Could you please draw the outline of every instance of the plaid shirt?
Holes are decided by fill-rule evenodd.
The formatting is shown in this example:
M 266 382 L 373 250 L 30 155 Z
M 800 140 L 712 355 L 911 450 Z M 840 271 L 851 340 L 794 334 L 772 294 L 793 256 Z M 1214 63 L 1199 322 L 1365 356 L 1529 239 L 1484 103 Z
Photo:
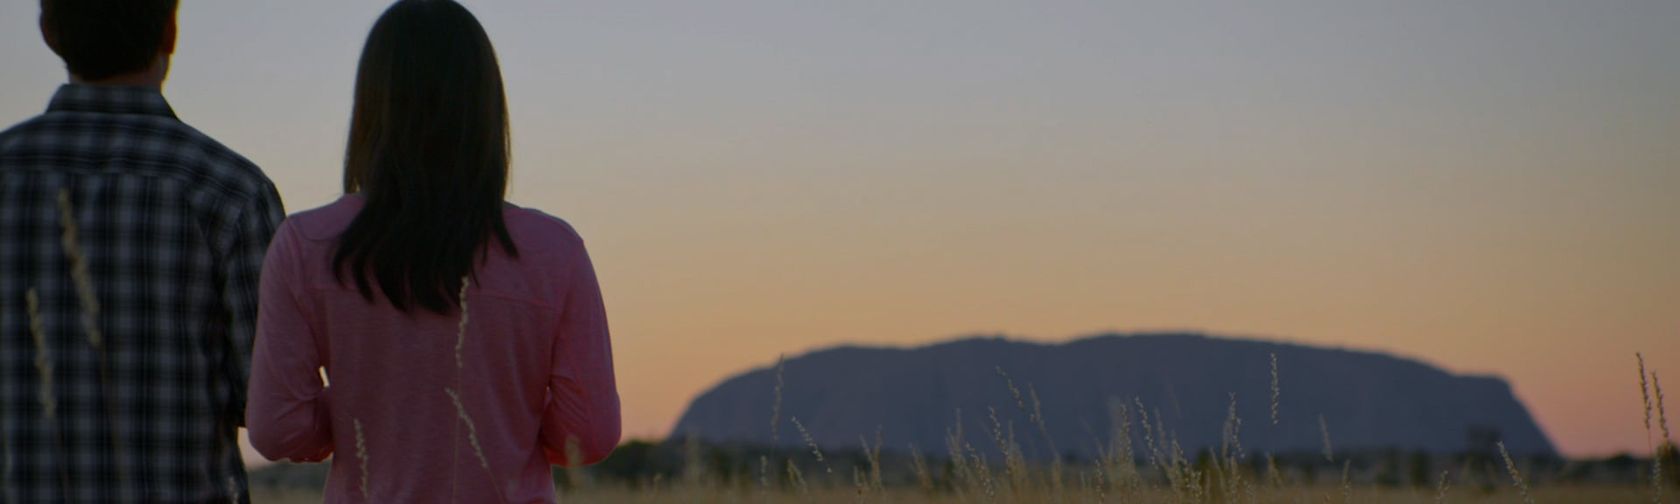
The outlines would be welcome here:
M 236 437 L 243 415 L 261 262 L 283 210 L 274 186 L 255 165 L 177 119 L 162 95 L 154 89 L 65 85 L 56 92 L 46 113 L 0 133 L 0 444 L 0 501 L 8 503 L 80 502 L 222 502 L 246 500 L 246 478 Z M 84 310 L 63 234 L 66 224 L 74 225 L 95 302 L 94 310 Z M 37 292 L 41 340 L 35 338 L 25 297 L 30 288 Z M 67 194 L 74 222 L 61 218 L 61 190 Z M 90 314 L 102 344 L 94 344 L 83 314 Z

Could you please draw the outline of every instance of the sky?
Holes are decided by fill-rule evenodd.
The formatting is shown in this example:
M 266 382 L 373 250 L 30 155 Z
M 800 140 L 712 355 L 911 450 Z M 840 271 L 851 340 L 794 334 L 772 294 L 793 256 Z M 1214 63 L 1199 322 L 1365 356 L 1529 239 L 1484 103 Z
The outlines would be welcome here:
M 1680 2 L 1503 0 L 1333 1 L 714 1 L 583 2 L 464 1 L 478 15 L 499 51 L 512 113 L 514 161 L 510 200 L 568 219 L 586 238 L 607 298 L 628 437 L 663 438 L 691 397 L 728 376 L 794 354 L 836 344 L 916 345 L 977 333 L 1056 342 L 1107 330 L 1187 329 L 1392 352 L 1461 372 L 1504 376 L 1565 454 L 1586 456 L 1647 449 L 1633 352 L 1680 388 L 1680 29 Z M 337 197 L 356 57 L 384 1 L 185 1 L 180 10 L 180 44 L 165 93 L 183 119 L 257 162 L 274 179 L 290 212 L 320 206 Z M 65 73 L 38 37 L 36 2 L 0 3 L 0 123 L 39 113 Z

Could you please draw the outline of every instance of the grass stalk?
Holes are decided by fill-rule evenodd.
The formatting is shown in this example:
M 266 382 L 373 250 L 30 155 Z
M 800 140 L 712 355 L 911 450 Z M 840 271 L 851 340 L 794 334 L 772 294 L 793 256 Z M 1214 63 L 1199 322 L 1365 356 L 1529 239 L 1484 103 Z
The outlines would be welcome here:
M 1331 437 L 1328 427 L 1327 421 L 1322 412 L 1318 418 L 1321 430 L 1322 446 L 1322 454 L 1327 462 L 1334 462 L 1334 454 L 1332 446 Z
M 128 460 L 122 439 L 116 422 L 118 417 L 110 378 L 109 359 L 102 330 L 99 324 L 100 304 L 90 275 L 86 257 L 79 245 L 79 230 L 69 190 L 61 188 L 57 199 L 62 230 L 61 242 L 78 298 L 83 329 L 90 347 L 96 352 L 100 385 L 99 389 L 106 412 L 103 416 L 112 449 L 118 482 L 118 492 L 124 502 L 129 501 L 130 479 L 128 473 Z
M 363 426 L 359 419 L 353 418 L 353 423 L 355 434 L 355 438 L 356 456 L 359 462 L 360 476 L 360 491 L 364 500 L 372 501 L 369 486 L 369 459 L 365 435 Z
M 1527 483 L 1523 478 L 1514 461 L 1507 450 L 1502 440 L 1497 445 L 1505 466 L 1513 482 L 1513 486 L 1518 489 L 1520 496 L 1526 504 L 1533 504 L 1533 500 Z
M 1270 353 L 1270 370 L 1271 400 L 1270 405 L 1271 421 L 1271 425 L 1276 426 L 1279 424 L 1280 416 L 1280 395 L 1281 397 L 1279 370 L 1277 357 L 1275 353 Z

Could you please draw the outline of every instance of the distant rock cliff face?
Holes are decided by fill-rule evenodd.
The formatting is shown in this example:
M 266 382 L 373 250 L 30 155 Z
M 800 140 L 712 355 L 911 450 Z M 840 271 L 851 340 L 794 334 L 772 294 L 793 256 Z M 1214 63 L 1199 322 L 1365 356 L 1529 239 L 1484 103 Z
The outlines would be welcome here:
M 784 365 L 779 443 L 790 446 L 803 443 L 789 419 L 797 417 L 821 446 L 853 449 L 879 430 L 889 450 L 918 446 L 923 452 L 944 453 L 948 431 L 959 423 L 975 446 L 991 445 L 991 409 L 1029 455 L 1047 456 L 1053 449 L 1030 419 L 1036 393 L 1053 448 L 1064 455 L 1090 456 L 1111 438 L 1114 404 L 1126 404 L 1135 418 L 1139 401 L 1152 418 L 1177 435 L 1186 452 L 1219 447 L 1233 392 L 1241 421 L 1240 440 L 1248 452 L 1314 452 L 1322 449 L 1321 414 L 1337 451 L 1395 448 L 1449 454 L 1482 448 L 1502 439 L 1514 455 L 1556 455 L 1555 449 L 1505 381 L 1495 377 L 1454 375 L 1420 362 L 1383 354 L 1186 334 L 1102 335 L 1061 344 L 1041 344 L 993 338 L 961 340 L 910 349 L 838 347 L 791 358 Z M 696 435 L 708 441 L 770 444 L 775 370 L 767 367 L 732 377 L 696 398 L 679 421 L 671 436 Z M 1277 355 L 1281 394 L 1278 426 L 1271 423 L 1271 354 Z M 997 369 L 1007 371 L 1024 397 L 1022 408 Z M 1133 427 L 1134 442 L 1142 446 L 1142 427 Z

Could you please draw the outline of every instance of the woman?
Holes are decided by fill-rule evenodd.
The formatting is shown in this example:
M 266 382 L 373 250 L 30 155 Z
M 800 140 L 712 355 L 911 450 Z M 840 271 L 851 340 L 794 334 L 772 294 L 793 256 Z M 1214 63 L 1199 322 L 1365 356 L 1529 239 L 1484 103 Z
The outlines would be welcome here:
M 620 420 L 605 313 L 593 268 L 579 236 L 562 220 L 504 203 L 509 157 L 507 110 L 497 59 L 486 34 L 470 12 L 451 0 L 403 0 L 390 7 L 373 26 L 360 60 L 344 171 L 344 196 L 330 205 L 293 215 L 279 228 L 265 260 L 247 416 L 252 445 L 267 458 L 317 462 L 335 454 L 326 492 L 328 502 L 554 502 L 555 496 L 549 464 L 588 464 L 604 458 L 619 440 Z

